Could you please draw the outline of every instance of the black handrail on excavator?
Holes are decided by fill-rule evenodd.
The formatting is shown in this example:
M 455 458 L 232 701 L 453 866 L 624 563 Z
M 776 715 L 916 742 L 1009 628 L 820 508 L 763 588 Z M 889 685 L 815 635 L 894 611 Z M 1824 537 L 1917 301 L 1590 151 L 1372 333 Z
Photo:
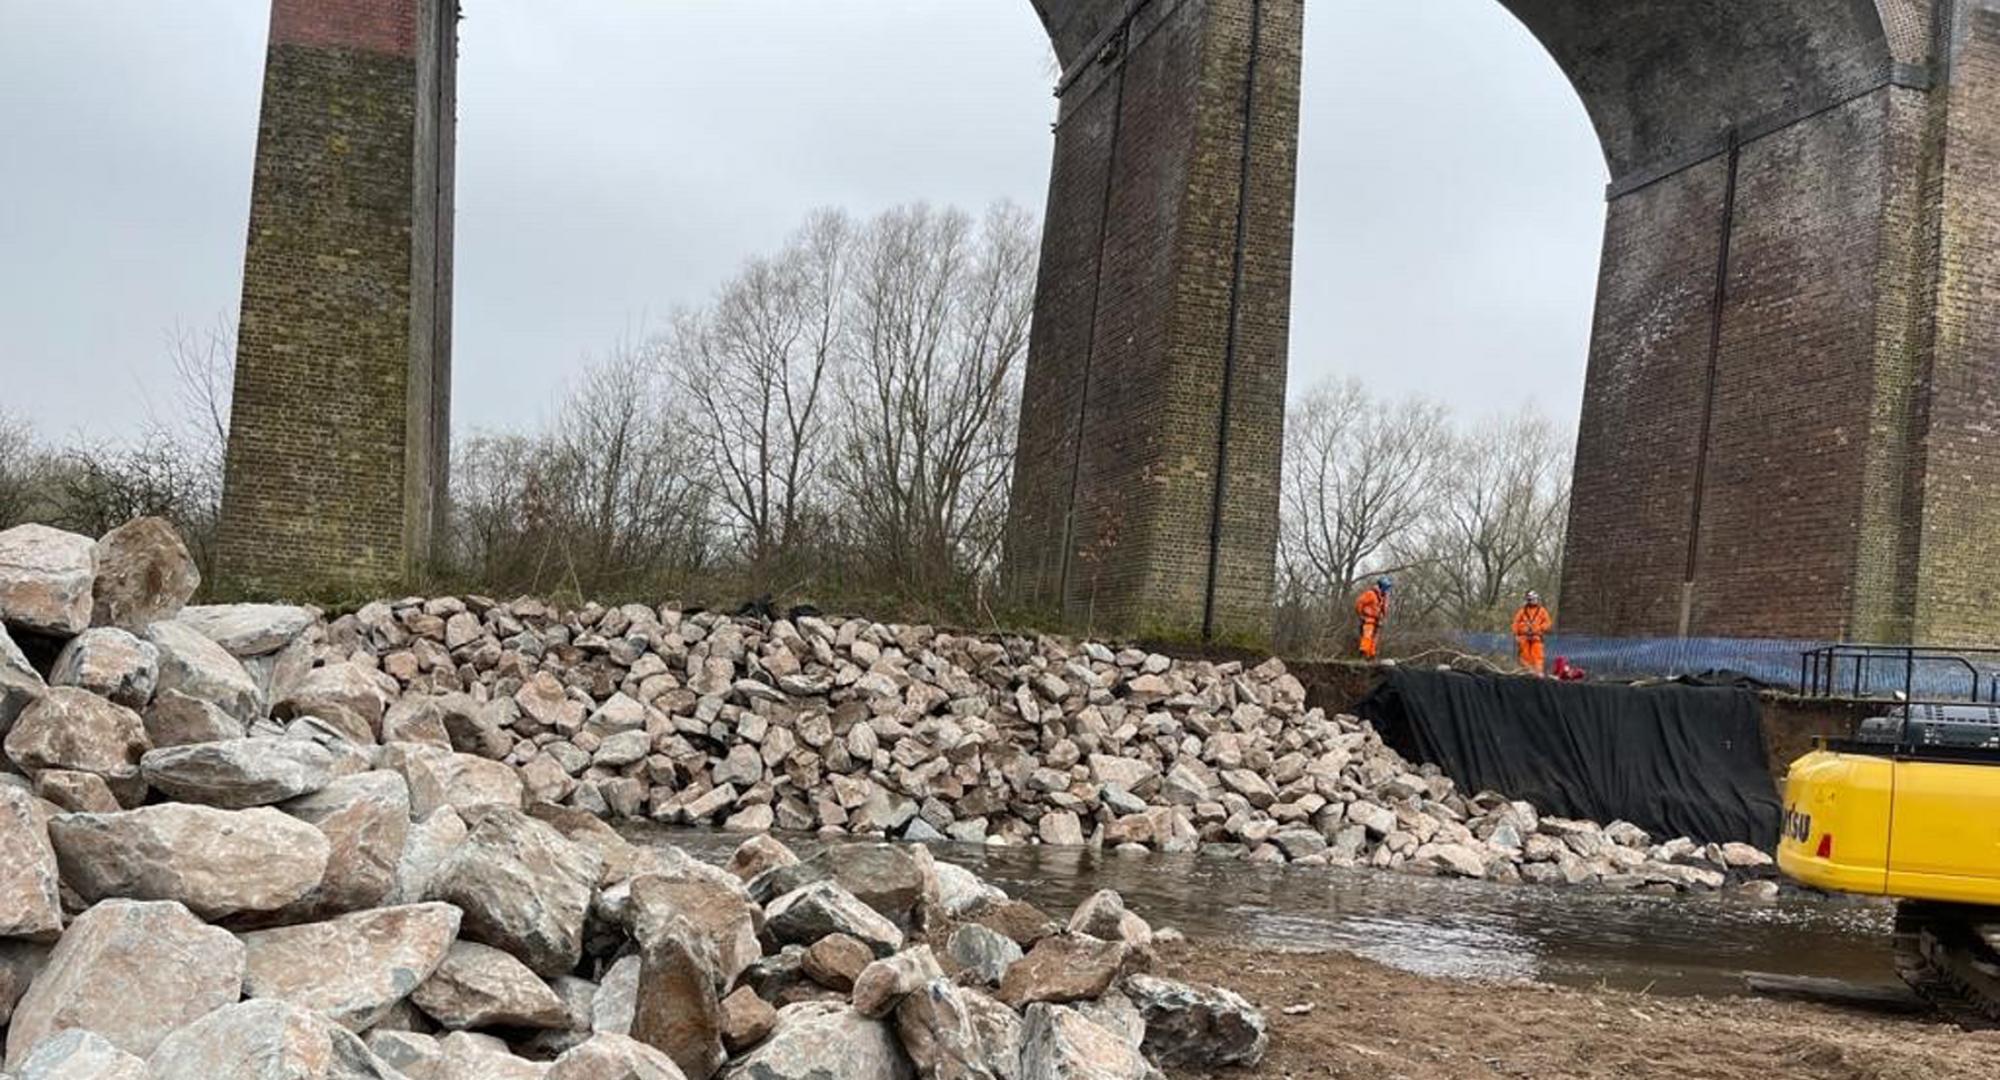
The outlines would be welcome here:
M 1920 665 L 1962 668 L 1968 680 L 1966 695 L 1952 700 L 2000 702 L 2000 647 L 1946 647 L 1859 643 L 1844 643 L 1807 650 L 1801 654 L 1800 680 L 1801 694 L 1811 697 L 1834 697 L 1842 683 L 1841 672 L 1843 664 L 1852 669 L 1852 698 L 1889 697 L 1890 693 L 1872 693 L 1877 667 L 1887 665 L 1902 669 L 1901 700 L 1916 700 L 1917 673 Z M 1975 658 L 1989 660 L 1986 666 L 1991 675 L 1985 681 Z

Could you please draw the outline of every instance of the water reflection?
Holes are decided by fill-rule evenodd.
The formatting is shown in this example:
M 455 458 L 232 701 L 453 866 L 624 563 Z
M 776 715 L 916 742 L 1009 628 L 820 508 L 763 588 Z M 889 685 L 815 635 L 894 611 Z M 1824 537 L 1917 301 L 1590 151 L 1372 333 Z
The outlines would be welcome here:
M 1503 885 L 1366 871 L 1266 866 L 1195 856 L 1132 855 L 1076 849 L 934 845 L 934 852 L 1052 913 L 1065 912 L 1099 888 L 1114 888 L 1155 926 L 1175 926 L 1191 936 L 1273 949 L 1339 949 L 1425 975 L 1601 985 L 1666 994 L 1737 995 L 1745 970 L 1828 977 L 1881 985 L 1893 984 L 1887 906 L 1863 901 L 1792 899 L 1766 905 L 1713 895 L 1675 897 Z M 722 861 L 743 837 L 707 831 L 638 828 L 629 836 L 673 843 L 704 859 Z M 821 846 L 813 838 L 785 837 L 803 856 Z

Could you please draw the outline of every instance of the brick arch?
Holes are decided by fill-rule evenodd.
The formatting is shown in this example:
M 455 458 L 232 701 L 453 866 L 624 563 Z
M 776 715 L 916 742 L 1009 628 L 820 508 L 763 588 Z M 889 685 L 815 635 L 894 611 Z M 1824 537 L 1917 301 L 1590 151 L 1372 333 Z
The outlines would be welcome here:
M 1988 368 L 2000 349 L 2000 0 L 1500 0 L 1542 41 L 1575 85 L 1596 125 L 1613 175 L 1577 460 L 1563 595 L 1568 630 L 1793 638 L 2000 635 L 2000 577 L 1985 541 L 2000 494 L 2000 391 Z M 1004 572 L 1017 602 L 1097 627 L 1183 636 L 1259 637 L 1267 630 L 1277 528 L 1304 0 L 1030 0 L 1064 68 Z M 390 589 L 423 559 L 442 501 L 448 404 L 455 0 L 273 0 L 221 541 L 228 586 L 277 593 L 329 583 Z

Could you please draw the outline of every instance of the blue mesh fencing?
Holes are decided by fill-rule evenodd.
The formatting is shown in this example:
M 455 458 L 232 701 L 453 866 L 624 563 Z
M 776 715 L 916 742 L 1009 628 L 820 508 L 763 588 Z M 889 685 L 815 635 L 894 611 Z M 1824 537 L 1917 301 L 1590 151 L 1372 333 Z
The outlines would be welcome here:
M 1558 633 L 1547 638 L 1548 663 L 1563 656 L 1595 677 L 1624 678 L 1669 677 L 1724 670 L 1739 672 L 1779 689 L 1802 690 L 1802 658 L 1808 651 L 1830 647 L 1838 643 L 1777 639 L 1710 638 L 1620 638 Z M 1832 664 L 1831 691 L 1836 696 L 1887 697 L 1911 685 L 1911 696 L 1919 700 L 1991 700 L 2000 684 L 2000 656 L 1922 655 L 1909 664 L 1900 656 L 1864 659 L 1842 656 Z M 1469 652 L 1511 656 L 1515 648 L 1510 634 L 1464 632 L 1456 636 Z

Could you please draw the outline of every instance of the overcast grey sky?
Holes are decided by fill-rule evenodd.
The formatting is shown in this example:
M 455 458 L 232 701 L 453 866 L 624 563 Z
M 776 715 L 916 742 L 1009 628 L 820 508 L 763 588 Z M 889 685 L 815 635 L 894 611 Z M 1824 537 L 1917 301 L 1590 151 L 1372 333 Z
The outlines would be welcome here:
M 698 302 L 747 255 L 772 249 L 814 207 L 835 204 L 863 214 L 912 199 L 977 208 L 1002 197 L 1041 211 L 1051 148 L 1052 74 L 1040 28 L 1025 0 L 467 0 L 462 46 L 455 428 L 522 427 L 539 421 L 588 355 L 659 325 L 676 306 Z M 1295 383 L 1349 372 L 1390 393 L 1430 393 L 1468 415 L 1535 402 L 1569 426 L 1579 398 L 1603 211 L 1604 166 L 1580 104 L 1536 42 L 1492 0 L 1311 0 L 1308 30 L 1292 358 Z M 205 326 L 237 305 L 268 5 L 260 0 L 0 0 L 0 409 L 34 416 L 46 437 L 109 436 L 175 406 L 164 340 L 176 324 Z

